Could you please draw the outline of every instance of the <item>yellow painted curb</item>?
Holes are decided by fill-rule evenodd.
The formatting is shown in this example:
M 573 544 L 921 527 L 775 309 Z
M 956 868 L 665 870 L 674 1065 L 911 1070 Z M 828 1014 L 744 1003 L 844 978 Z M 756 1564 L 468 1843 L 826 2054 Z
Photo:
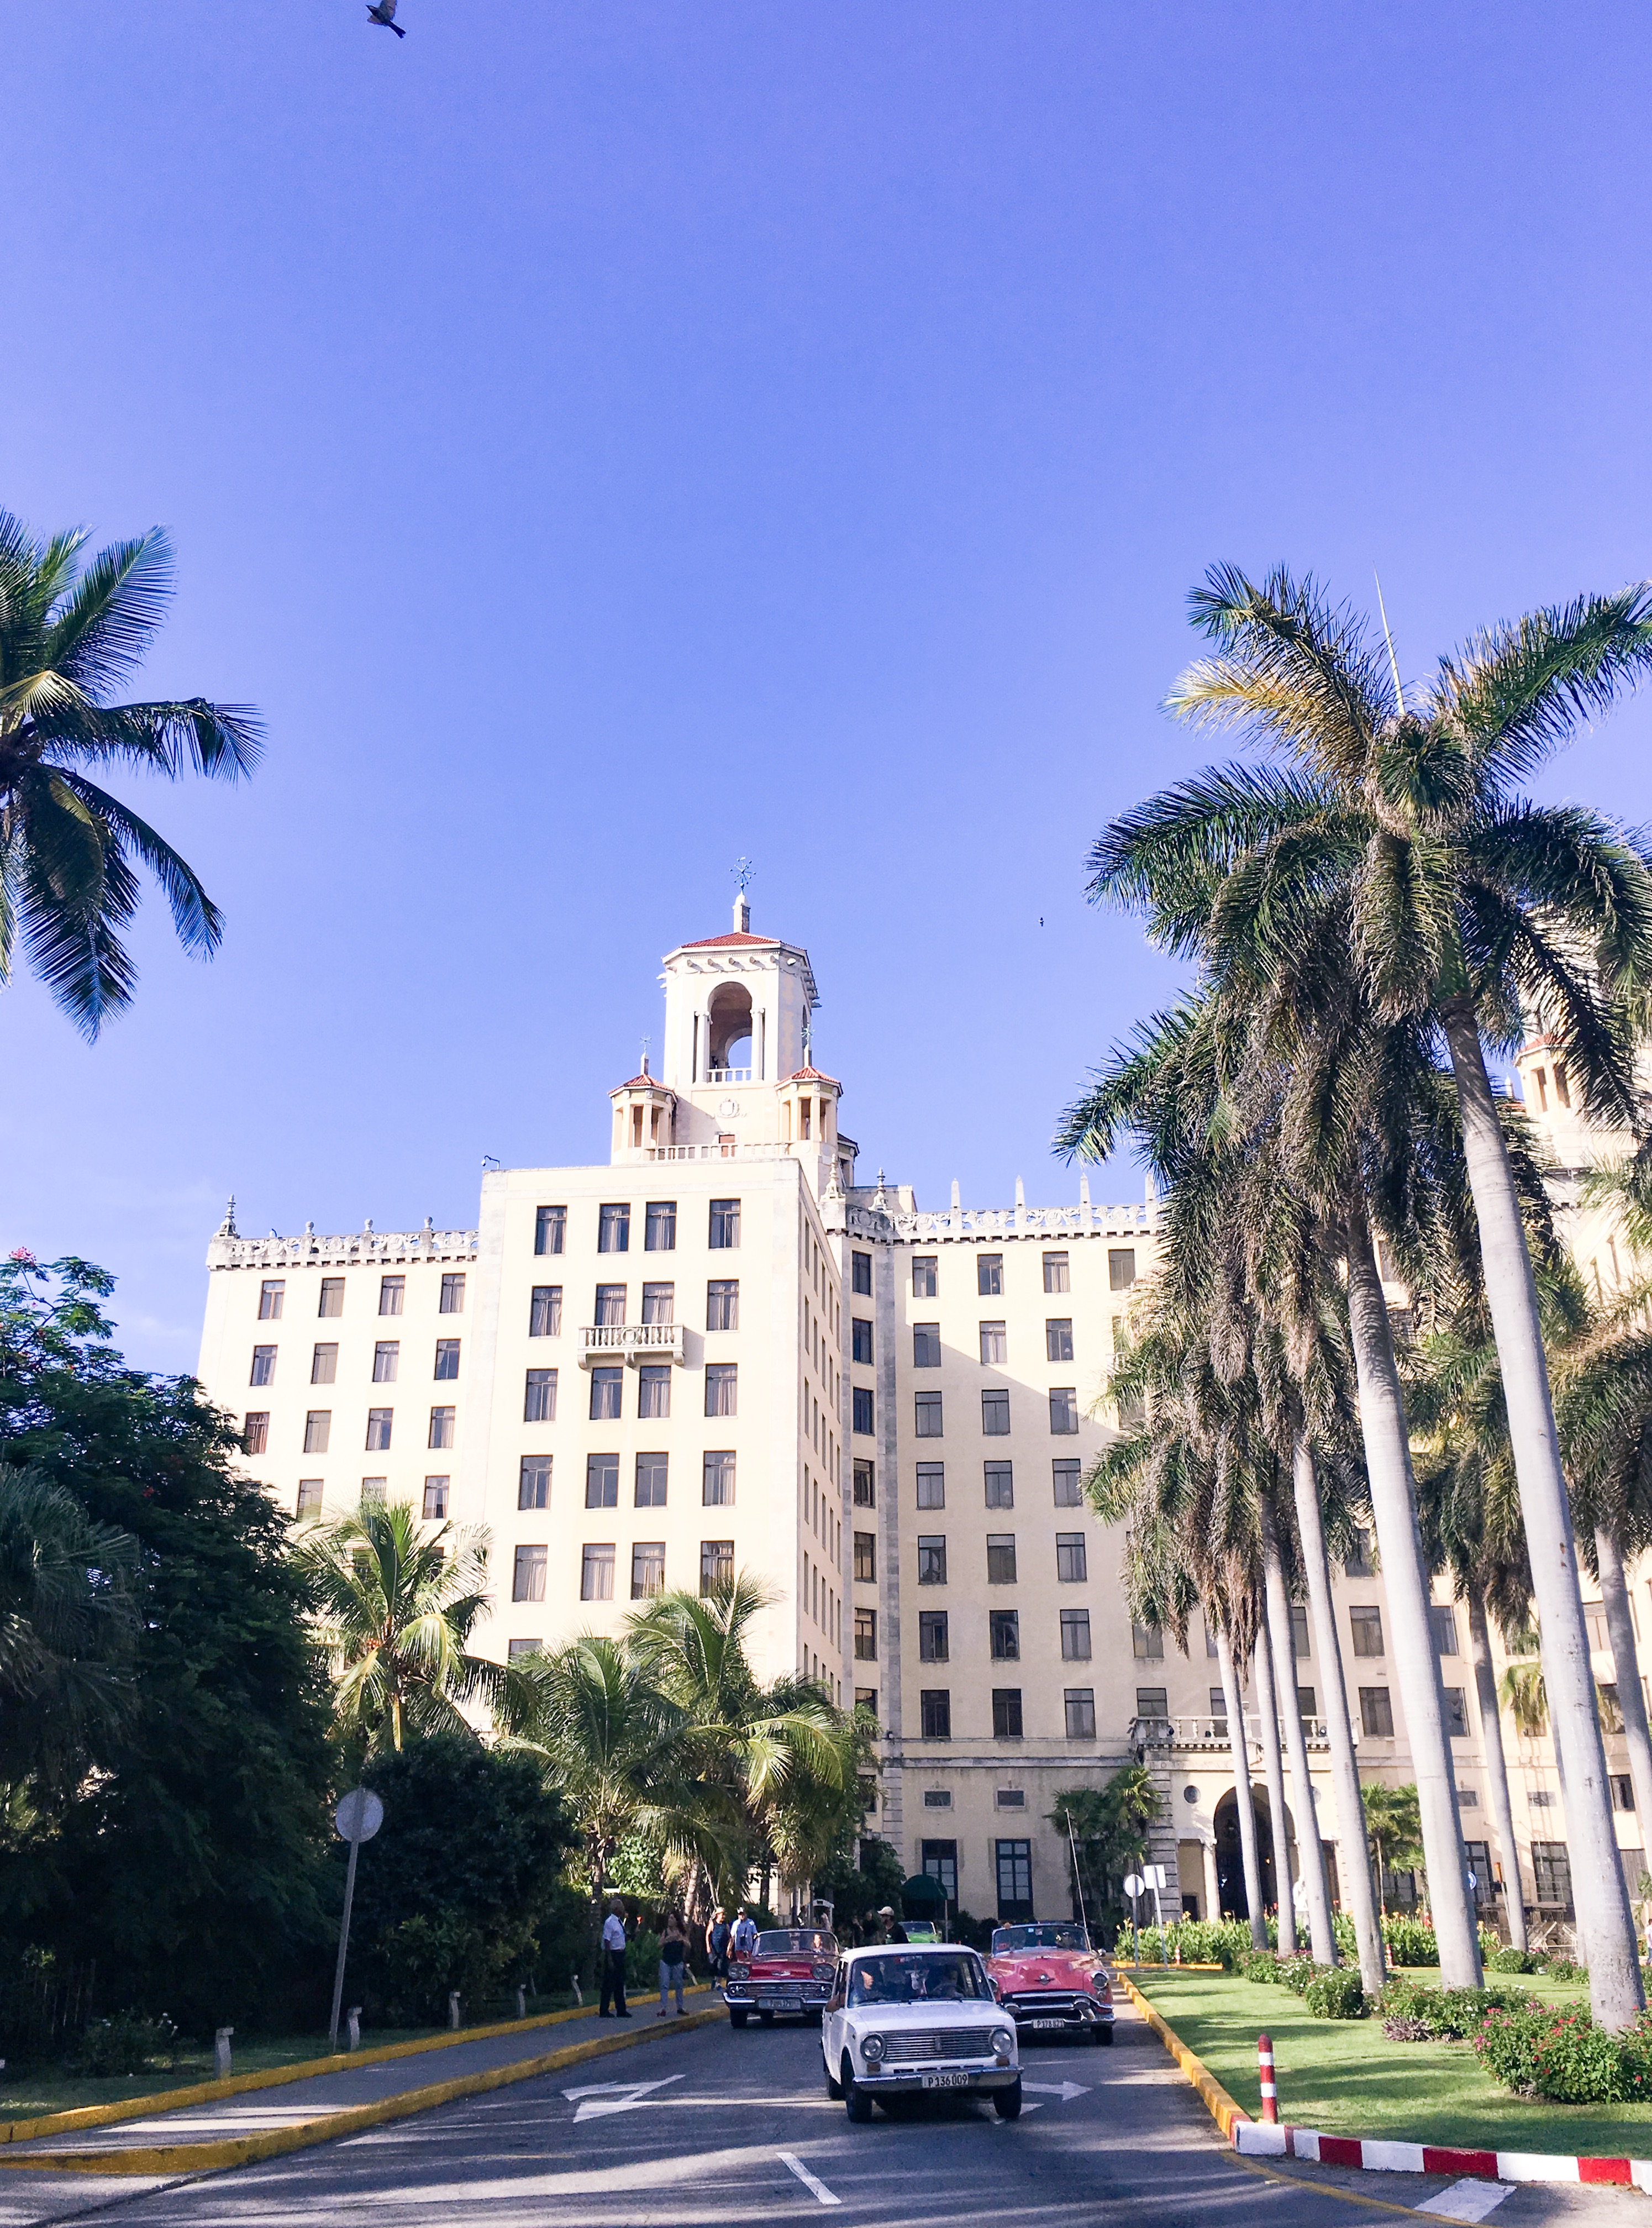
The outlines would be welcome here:
M 1204 2065 L 1203 2062 L 1183 2043 L 1128 1976 L 1115 1969 L 1117 1977 L 1122 1980 L 1133 2002 L 1143 2013 L 1148 2023 L 1200 2096 L 1226 2140 L 1233 2141 L 1233 2129 L 1237 2122 L 1250 2121 L 1252 2116 L 1236 2103 Z
M 0 2124 L 0 2145 L 145 2117 L 322 2074 L 444 2049 L 590 2016 L 588 2004 L 519 2020 L 492 2023 L 408 2041 L 339 2053 L 179 2088 Z M 689 1994 L 703 1993 L 709 1983 L 698 1983 L 684 1991 Z
M 452 2078 L 368 2104 L 347 2108 L 299 2123 L 221 2141 L 137 2147 L 109 2151 L 34 2153 L 0 2157 L 0 2170 L 110 2175 L 165 2175 L 202 2173 L 246 2165 L 368 2129 L 466 2097 L 508 2085 L 626 2048 L 659 2040 L 724 2017 L 721 2002 L 662 2026 L 644 2027 L 635 2033 L 606 2035 L 530 2058 Z M 207 2093 L 215 2097 L 227 2093 L 229 2084 L 214 2084 Z M 363 2052 L 345 2062 L 363 2063 Z

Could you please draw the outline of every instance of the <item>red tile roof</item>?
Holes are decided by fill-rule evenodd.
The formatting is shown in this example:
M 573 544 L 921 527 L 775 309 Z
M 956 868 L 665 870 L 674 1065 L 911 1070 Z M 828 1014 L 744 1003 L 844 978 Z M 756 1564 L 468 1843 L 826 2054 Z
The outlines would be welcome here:
M 644 1072 L 614 1088 L 608 1095 L 616 1095 L 619 1092 L 641 1086 L 665 1092 L 668 1088 L 662 1083 L 661 1079 Z
M 807 1066 L 782 1079 L 783 1083 L 800 1080 L 828 1083 L 839 1089 L 842 1088 L 841 1083 L 811 1066 Z
M 759 935 L 750 932 L 732 931 L 712 938 L 696 940 L 679 948 L 686 950 L 736 946 L 775 945 L 780 941 L 777 938 Z

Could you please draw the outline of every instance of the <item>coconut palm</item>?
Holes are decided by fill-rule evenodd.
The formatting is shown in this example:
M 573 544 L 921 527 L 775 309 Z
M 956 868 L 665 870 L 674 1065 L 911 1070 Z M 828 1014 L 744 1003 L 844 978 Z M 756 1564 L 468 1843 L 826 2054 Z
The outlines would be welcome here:
M 1395 1788 L 1376 1782 L 1365 1786 L 1363 1795 L 1367 1831 L 1379 1881 L 1383 1919 L 1386 1918 L 1385 1875 L 1397 1869 L 1410 1869 L 1424 1859 L 1418 1791 L 1414 1784 Z
M 425 1532 L 409 1503 L 363 1501 L 354 1513 L 307 1534 L 294 1553 L 317 1604 L 319 1641 L 332 1661 L 336 1712 L 341 1728 L 371 1751 L 402 1748 L 406 1732 L 468 1730 L 461 1703 L 491 1693 L 503 1675 L 500 1667 L 468 1653 L 469 1636 L 490 1600 L 486 1590 L 487 1534 L 481 1529 Z
M 1574 1797 L 1568 1815 L 1596 2017 L 1610 2028 L 1632 2020 L 1643 2002 L 1635 1939 L 1612 1828 L 1566 1495 L 1521 1204 L 1486 1066 L 1484 1043 L 1515 1044 L 1531 1012 L 1554 1039 L 1588 1112 L 1624 1126 L 1636 1114 L 1629 1016 L 1652 983 L 1652 870 L 1625 833 L 1579 806 L 1540 807 L 1522 793 L 1524 782 L 1578 727 L 1652 668 L 1652 591 L 1642 586 L 1542 611 L 1478 637 L 1406 700 L 1391 651 L 1385 659 L 1357 619 L 1281 571 L 1261 585 L 1220 567 L 1193 597 L 1194 618 L 1218 646 L 1172 690 L 1169 709 L 1202 724 L 1240 725 L 1284 762 L 1277 771 L 1216 770 L 1162 796 L 1114 827 L 1094 854 L 1096 892 L 1143 902 L 1156 939 L 1279 1000 L 1273 1019 L 1328 1042 L 1322 1002 L 1303 993 L 1314 976 L 1349 1010 L 1411 1028 L 1419 1059 L 1444 1045 L 1457 1096 L 1546 1649 L 1558 1755 Z M 1381 1351 L 1359 1218 L 1349 1216 L 1349 1290 L 1363 1405 L 1398 1404 Z M 1373 1500 L 1398 1500 L 1400 1483 L 1372 1467 Z M 1433 1803 L 1419 1780 L 1425 1828 Z
M 0 987 L 9 980 L 17 937 L 55 1000 L 89 1039 L 131 1002 L 136 970 L 123 935 L 137 908 L 143 867 L 160 883 L 184 948 L 210 957 L 222 937 L 222 919 L 192 868 L 150 826 L 92 777 L 107 767 L 127 766 L 175 780 L 186 771 L 230 781 L 252 770 L 259 753 L 258 722 L 247 708 L 194 699 L 117 703 L 110 700 L 139 663 L 160 623 L 171 586 L 171 549 L 159 528 L 83 560 L 84 532 L 35 540 L 18 519 L 0 512 Z
M 0 1782 L 15 1783 L 34 1776 L 50 1783 L 78 1783 L 96 1750 L 98 1734 L 119 1721 L 131 1697 L 123 1668 L 138 1632 L 139 1614 L 134 1585 L 138 1560 L 138 1544 L 124 1531 L 93 1521 L 74 1495 L 37 1470 L 0 1463 Z

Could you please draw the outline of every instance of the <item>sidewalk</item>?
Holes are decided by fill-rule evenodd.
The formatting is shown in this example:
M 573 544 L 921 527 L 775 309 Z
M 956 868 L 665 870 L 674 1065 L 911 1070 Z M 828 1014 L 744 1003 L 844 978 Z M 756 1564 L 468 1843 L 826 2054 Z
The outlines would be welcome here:
M 221 2170 L 351 2134 L 446 2102 L 701 2026 L 726 2017 L 720 1997 L 696 1988 L 694 2008 L 681 2018 L 656 2019 L 652 1999 L 639 1999 L 629 2020 L 599 2019 L 594 2008 L 476 2034 L 441 2038 L 376 2059 L 369 2049 L 349 2064 L 214 2097 L 208 2089 L 174 2093 L 189 2099 L 166 2110 L 164 2094 L 112 2124 L 82 2125 L 0 2144 L 0 2228 L 29 2228 L 93 2211 L 199 2174 Z

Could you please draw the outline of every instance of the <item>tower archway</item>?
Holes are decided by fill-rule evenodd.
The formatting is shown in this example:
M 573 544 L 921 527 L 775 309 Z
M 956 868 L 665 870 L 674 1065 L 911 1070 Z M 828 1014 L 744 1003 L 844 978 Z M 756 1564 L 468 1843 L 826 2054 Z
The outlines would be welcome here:
M 750 1070 L 752 1066 L 752 1002 L 750 990 L 743 984 L 724 982 L 713 992 L 708 1012 L 708 1066 L 713 1072 L 732 1070 Z
M 1231 1786 L 1218 1802 L 1213 1816 L 1221 1911 L 1245 1919 L 1250 1916 L 1245 1879 L 1237 1791 Z M 1265 1785 L 1253 1784 L 1252 1789 L 1264 1909 L 1277 1909 L 1278 1898 L 1268 1793 Z M 1293 1851 L 1296 1844 L 1294 1822 L 1288 1807 L 1285 1815 L 1287 1840 Z

